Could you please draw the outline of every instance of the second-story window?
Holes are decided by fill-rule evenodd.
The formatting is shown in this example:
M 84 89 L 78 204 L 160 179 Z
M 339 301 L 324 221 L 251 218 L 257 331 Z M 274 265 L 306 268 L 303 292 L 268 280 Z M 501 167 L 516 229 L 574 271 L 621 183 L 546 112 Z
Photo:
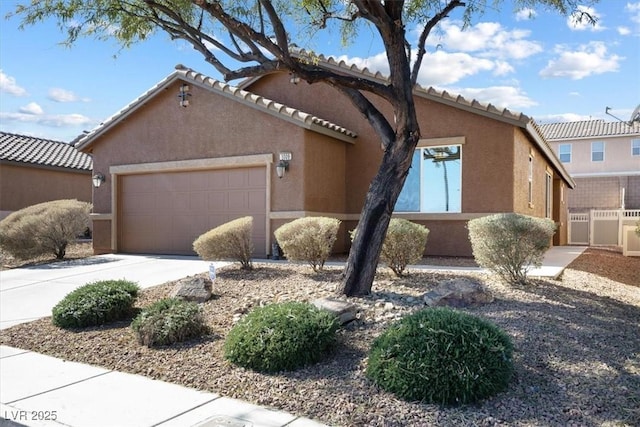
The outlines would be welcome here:
M 634 139 L 631 141 L 632 147 L 632 156 L 640 156 L 640 139 Z
M 592 162 L 600 162 L 604 161 L 604 156 L 605 146 L 604 142 L 592 142 L 591 147 L 591 158 Z
M 570 144 L 559 144 L 559 147 L 558 152 L 559 158 L 562 163 L 570 163 L 571 161 L 572 145 Z

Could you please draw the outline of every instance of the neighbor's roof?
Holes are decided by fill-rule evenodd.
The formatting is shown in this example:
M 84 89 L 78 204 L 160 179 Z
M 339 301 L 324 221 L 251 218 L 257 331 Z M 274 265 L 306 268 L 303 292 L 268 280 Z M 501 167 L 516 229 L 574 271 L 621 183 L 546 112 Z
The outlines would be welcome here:
M 640 123 L 636 121 L 630 124 L 622 121 L 608 122 L 600 119 L 596 120 L 543 124 L 540 125 L 541 130 L 546 139 L 551 141 L 583 139 L 585 138 L 608 137 L 633 136 L 640 136 Z
M 291 108 L 267 98 L 260 96 L 197 72 L 191 69 L 178 64 L 175 71 L 129 104 L 88 133 L 80 137 L 76 142 L 76 148 L 85 149 L 94 142 L 96 138 L 142 106 L 149 100 L 176 81 L 180 80 L 234 100 L 243 104 L 277 117 L 307 129 L 330 136 L 348 142 L 353 143 L 358 134 L 343 127 L 297 109 Z
M 432 87 L 424 88 L 417 84 L 413 92 L 417 96 L 477 114 L 522 128 L 534 143 L 544 154 L 547 159 L 555 168 L 570 188 L 575 188 L 575 182 L 562 164 L 545 138 L 536 122 L 528 116 L 519 112 L 513 112 L 505 108 L 498 108 L 490 103 L 486 104 L 476 100 L 468 100 L 460 95 L 451 94 L 446 91 L 436 89 Z M 294 49 L 291 54 L 303 60 L 307 60 L 316 64 L 320 67 L 342 73 L 383 83 L 388 81 L 388 77 L 379 72 L 372 72 L 366 68 L 362 68 L 344 61 L 308 52 L 302 49 Z M 240 87 L 247 87 L 260 77 L 248 79 L 242 83 Z
M 63 142 L 4 132 L 0 132 L 0 161 L 27 164 L 46 167 L 65 168 L 86 171 L 92 171 L 92 157 L 88 154 L 78 151 L 73 145 Z

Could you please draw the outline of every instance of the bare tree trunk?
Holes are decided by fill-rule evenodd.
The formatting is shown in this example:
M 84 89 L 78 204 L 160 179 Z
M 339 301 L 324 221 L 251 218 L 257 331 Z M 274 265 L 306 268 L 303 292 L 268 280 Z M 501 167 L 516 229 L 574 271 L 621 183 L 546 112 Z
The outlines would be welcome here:
M 362 211 L 355 238 L 346 265 L 342 287 L 337 291 L 347 296 L 358 296 L 370 294 L 382 246 L 395 204 L 403 186 L 410 167 L 414 149 L 417 144 L 418 137 L 396 143 L 393 151 L 386 152 L 380 167 L 369 188 Z

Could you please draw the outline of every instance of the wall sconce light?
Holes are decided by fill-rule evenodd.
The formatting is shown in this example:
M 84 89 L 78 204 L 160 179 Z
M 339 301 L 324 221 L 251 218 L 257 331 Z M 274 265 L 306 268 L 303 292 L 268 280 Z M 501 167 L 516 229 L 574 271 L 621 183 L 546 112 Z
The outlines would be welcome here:
M 277 165 L 276 166 L 276 171 L 278 178 L 282 178 L 287 170 L 288 170 L 290 161 L 292 156 L 290 152 L 282 152 L 280 153 L 279 154 L 279 161 Z
M 292 73 L 290 79 L 290 83 L 295 85 L 299 83 L 300 82 L 300 78 L 296 73 Z
M 93 185 L 95 188 L 99 188 L 104 181 L 105 183 L 106 178 L 105 177 L 102 173 L 98 172 L 97 174 L 93 175 L 92 180 Z
M 190 104 L 189 103 L 188 97 L 190 97 L 192 93 L 189 93 L 190 89 L 189 85 L 185 83 L 180 86 L 178 97 L 180 101 L 180 103 L 179 103 L 181 107 L 186 107 Z

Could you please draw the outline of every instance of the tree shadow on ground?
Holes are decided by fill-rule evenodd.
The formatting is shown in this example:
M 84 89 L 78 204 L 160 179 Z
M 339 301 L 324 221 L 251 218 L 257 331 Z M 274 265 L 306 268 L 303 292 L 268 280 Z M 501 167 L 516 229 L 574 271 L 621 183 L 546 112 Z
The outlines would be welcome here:
M 281 268 L 277 266 L 272 267 L 260 265 L 262 266 L 256 266 L 252 269 L 243 269 L 238 266 L 228 266 L 223 269 L 217 270 L 216 276 L 221 279 L 236 280 L 258 281 L 280 279 L 285 279 L 297 273 L 291 270 Z

